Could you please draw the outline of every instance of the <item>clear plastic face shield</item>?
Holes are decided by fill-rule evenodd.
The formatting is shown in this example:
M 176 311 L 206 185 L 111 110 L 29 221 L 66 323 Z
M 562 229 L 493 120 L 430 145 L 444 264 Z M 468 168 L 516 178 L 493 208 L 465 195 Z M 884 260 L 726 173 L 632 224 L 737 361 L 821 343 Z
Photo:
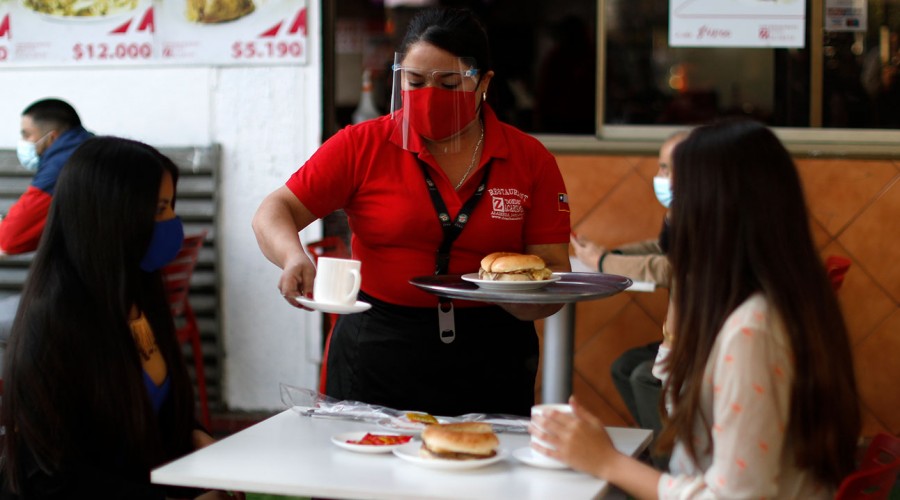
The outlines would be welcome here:
M 461 137 L 468 128 L 475 126 L 481 102 L 477 91 L 482 77 L 471 58 L 450 58 L 441 62 L 440 67 L 418 67 L 422 61 L 397 53 L 393 67 L 393 78 L 391 112 L 395 124 L 402 138 L 402 146 L 408 150 L 411 139 L 418 137 L 429 143 L 440 143 L 441 148 L 430 148 L 433 154 L 460 152 Z

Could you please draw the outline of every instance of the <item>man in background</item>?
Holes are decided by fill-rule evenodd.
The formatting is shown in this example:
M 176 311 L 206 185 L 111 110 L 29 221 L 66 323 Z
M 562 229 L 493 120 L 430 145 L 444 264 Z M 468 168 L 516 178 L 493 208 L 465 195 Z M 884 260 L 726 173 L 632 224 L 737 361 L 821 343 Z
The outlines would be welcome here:
M 0 257 L 36 251 L 45 224 L 56 182 L 63 166 L 77 147 L 94 135 L 82 127 L 81 120 L 73 107 L 64 101 L 52 98 L 36 101 L 25 108 L 21 117 L 21 136 L 17 148 L 17 156 L 22 167 L 35 173 L 27 189 L 0 220 Z M 0 296 L 0 347 L 5 347 L 19 301 L 19 294 Z
M 582 238 L 573 236 L 570 242 L 577 257 L 590 268 L 601 272 L 625 276 L 634 280 L 652 282 L 658 287 L 670 289 L 671 267 L 666 253 L 668 244 L 668 216 L 667 212 L 659 238 L 627 244 L 612 250 Z M 625 352 L 612 363 L 611 369 L 613 381 L 629 412 L 640 427 L 654 430 L 657 434 L 661 429 L 662 423 L 658 408 L 661 386 L 661 382 L 651 373 L 660 342 L 633 348 Z M 672 153 L 677 145 L 688 136 L 688 131 L 680 131 L 666 138 L 659 151 L 659 170 L 653 181 L 655 194 L 661 205 L 668 209 L 671 202 Z M 659 461 L 658 466 L 667 467 L 666 461 Z
M 27 190 L 11 207 L 0 223 L 0 254 L 11 255 L 35 251 L 44 227 L 54 189 L 61 169 L 74 150 L 93 135 L 82 127 L 79 116 L 71 105 L 59 99 L 44 99 L 31 104 L 23 111 L 21 119 L 21 137 L 17 149 L 17 155 L 22 166 L 35 174 Z

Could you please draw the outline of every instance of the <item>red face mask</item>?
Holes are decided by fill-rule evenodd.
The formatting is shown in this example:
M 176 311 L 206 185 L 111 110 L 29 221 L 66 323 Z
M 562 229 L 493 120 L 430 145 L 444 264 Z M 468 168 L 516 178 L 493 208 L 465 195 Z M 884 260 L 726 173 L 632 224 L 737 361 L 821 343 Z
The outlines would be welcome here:
M 426 87 L 420 89 L 403 91 L 404 109 L 408 114 L 410 126 L 416 133 L 428 139 L 435 140 L 442 140 L 455 134 L 475 119 L 476 96 L 474 91 L 456 91 L 432 87 Z

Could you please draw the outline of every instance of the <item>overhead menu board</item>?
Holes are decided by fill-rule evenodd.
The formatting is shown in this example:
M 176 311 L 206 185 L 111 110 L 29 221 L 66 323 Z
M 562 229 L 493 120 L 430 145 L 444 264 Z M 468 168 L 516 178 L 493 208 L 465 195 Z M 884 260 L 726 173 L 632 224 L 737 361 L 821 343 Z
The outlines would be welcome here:
M 162 64 L 209 65 L 248 65 L 301 64 L 307 61 L 308 34 L 307 27 L 307 0 L 0 0 L 0 67 L 23 66 L 110 66 Z
M 803 47 L 805 39 L 805 0 L 669 0 L 669 45 L 673 47 L 765 47 L 776 48 Z

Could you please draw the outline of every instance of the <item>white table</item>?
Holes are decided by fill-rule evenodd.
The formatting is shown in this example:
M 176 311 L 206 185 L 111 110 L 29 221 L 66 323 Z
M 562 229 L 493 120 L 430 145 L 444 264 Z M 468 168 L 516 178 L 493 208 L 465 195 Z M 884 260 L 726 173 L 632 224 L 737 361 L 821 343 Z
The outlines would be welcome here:
M 236 491 L 335 498 L 374 499 L 414 498 L 419 499 L 545 499 L 549 498 L 588 499 L 606 495 L 608 486 L 607 482 L 570 470 L 550 470 L 531 467 L 512 457 L 512 450 L 529 445 L 528 434 L 499 434 L 502 448 L 510 453 L 506 459 L 483 468 L 457 471 L 428 469 L 401 459 L 391 454 L 361 454 L 339 448 L 329 441 L 332 435 L 350 431 L 384 431 L 371 423 L 304 417 L 289 409 L 277 415 L 205 448 L 152 471 L 152 483 Z M 617 449 L 633 456 L 639 455 L 650 442 L 651 431 L 627 428 L 608 428 Z

